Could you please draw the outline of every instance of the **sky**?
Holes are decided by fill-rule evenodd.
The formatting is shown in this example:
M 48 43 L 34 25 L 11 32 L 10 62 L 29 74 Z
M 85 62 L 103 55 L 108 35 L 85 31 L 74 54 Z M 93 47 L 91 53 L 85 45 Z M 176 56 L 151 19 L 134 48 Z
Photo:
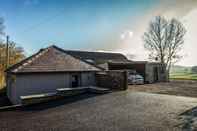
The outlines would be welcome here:
M 18 46 L 22 46 L 25 50 L 27 56 L 32 54 L 39 50 L 53 44 L 66 49 L 96 51 L 101 51 L 120 52 L 128 56 L 128 58 L 135 60 L 147 60 L 148 52 L 144 49 L 142 37 L 143 33 L 147 30 L 149 22 L 157 15 L 162 15 L 169 19 L 174 17 L 178 19 L 183 23 L 187 30 L 187 33 L 185 37 L 185 44 L 181 53 L 183 55 L 183 59 L 176 64 L 190 66 L 197 65 L 197 43 L 196 45 L 197 37 L 196 38 L 197 30 L 197 0 L 2 0 L 0 6 L 0 17 L 4 17 L 6 28 L 5 30 L 6 34 L 10 36 L 10 39 L 16 42 Z

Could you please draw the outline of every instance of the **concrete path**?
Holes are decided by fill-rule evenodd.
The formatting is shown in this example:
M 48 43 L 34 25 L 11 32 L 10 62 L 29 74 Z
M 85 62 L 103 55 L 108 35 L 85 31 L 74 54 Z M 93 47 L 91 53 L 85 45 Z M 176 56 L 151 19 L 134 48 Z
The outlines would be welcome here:
M 94 96 L 92 95 L 83 95 L 75 97 L 60 101 L 51 102 L 46 104 L 42 104 L 30 107 L 23 109 L 12 111 L 8 111 L 0 112 L 0 130 L 9 131 L 15 130 L 22 131 L 64 131 L 62 130 L 71 131 L 134 131 L 136 130 L 141 131 L 148 130 L 155 131 L 181 130 L 183 124 L 184 126 L 184 122 L 181 118 L 180 114 L 188 110 L 197 106 L 197 98 L 180 97 L 165 95 L 146 93 L 132 92 L 128 90 L 128 91 L 115 92 L 107 94 Z

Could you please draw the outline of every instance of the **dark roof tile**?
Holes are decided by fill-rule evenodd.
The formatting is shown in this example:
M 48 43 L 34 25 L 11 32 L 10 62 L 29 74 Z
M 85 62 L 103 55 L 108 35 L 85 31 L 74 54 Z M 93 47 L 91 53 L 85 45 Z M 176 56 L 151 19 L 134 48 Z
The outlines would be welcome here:
M 76 71 L 96 71 L 103 70 L 103 68 L 98 66 L 100 64 L 111 62 L 130 62 L 125 56 L 119 53 L 115 53 L 97 52 L 77 51 L 65 50 L 54 45 L 47 48 L 42 49 L 37 53 L 20 62 L 19 63 L 14 65 L 7 70 L 7 72 L 19 73 L 32 72 L 55 72 Z
M 41 50 L 41 51 L 32 57 L 25 60 L 15 66 L 14 66 L 9 69 L 8 68 L 8 72 L 18 73 L 33 72 L 55 72 L 74 71 L 99 71 L 100 69 L 81 60 L 63 52 L 60 50 L 51 46 L 51 47 Z

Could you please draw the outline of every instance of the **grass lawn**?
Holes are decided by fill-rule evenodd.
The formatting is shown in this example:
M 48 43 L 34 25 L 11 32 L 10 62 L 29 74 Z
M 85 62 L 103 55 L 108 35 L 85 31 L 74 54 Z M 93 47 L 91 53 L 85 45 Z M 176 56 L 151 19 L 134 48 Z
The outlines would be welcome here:
M 170 79 L 177 79 L 190 80 L 197 80 L 197 74 L 188 73 L 182 72 L 178 72 L 180 73 L 171 73 L 170 75 Z

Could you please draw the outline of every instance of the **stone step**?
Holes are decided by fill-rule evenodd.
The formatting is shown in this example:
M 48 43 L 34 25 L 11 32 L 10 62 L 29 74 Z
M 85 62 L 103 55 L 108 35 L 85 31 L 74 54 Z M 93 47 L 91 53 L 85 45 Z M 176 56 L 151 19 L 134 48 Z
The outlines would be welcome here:
M 22 105 L 27 105 L 40 103 L 45 102 L 59 98 L 59 97 L 60 96 L 56 95 L 56 91 L 55 93 L 48 93 L 38 94 L 32 95 L 22 96 L 20 97 L 22 102 Z
M 90 86 L 88 89 L 89 92 L 91 93 L 95 93 L 100 94 L 107 93 L 111 92 L 111 90 L 106 88 L 98 87 L 94 86 Z
M 61 88 L 57 89 L 57 95 L 66 96 L 70 96 L 79 94 L 87 92 L 88 88 L 89 87 L 79 87 L 75 88 Z
M 56 99 L 58 99 L 63 97 L 72 96 L 70 97 L 84 93 L 93 93 L 100 94 L 109 93 L 110 91 L 110 89 L 104 88 L 93 86 L 87 86 L 89 87 L 85 87 L 69 88 L 62 88 L 56 89 L 56 92 L 52 93 L 47 93 L 31 95 L 23 96 L 20 97 L 22 102 L 22 105 L 27 105 L 40 103 L 45 102 Z

